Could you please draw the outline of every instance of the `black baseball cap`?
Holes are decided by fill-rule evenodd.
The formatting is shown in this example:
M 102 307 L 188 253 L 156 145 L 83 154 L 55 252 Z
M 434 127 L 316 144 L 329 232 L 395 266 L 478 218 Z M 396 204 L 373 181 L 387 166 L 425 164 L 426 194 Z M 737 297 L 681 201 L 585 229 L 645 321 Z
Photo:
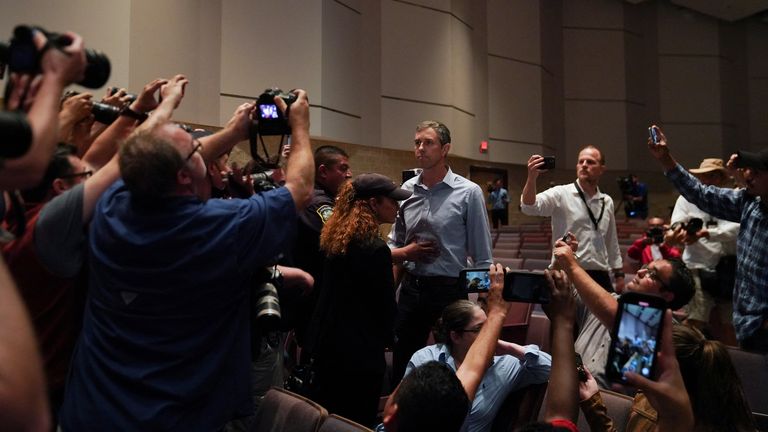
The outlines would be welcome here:
M 365 199 L 377 196 L 387 196 L 395 200 L 400 201 L 404 200 L 411 196 L 412 192 L 398 187 L 389 177 L 376 173 L 368 173 L 359 175 L 352 180 L 352 185 L 355 191 L 355 199 Z
M 738 157 L 735 162 L 735 166 L 738 168 L 751 168 L 768 171 L 768 148 L 757 152 L 751 152 L 742 150 L 737 152 Z

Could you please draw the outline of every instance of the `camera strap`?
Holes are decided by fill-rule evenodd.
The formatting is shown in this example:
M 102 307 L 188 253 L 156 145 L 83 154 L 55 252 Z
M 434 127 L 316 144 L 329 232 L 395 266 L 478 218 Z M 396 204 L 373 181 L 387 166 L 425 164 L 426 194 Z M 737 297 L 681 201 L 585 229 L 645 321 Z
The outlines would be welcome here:
M 605 200 L 601 199 L 602 204 L 600 214 L 598 218 L 595 217 L 591 209 L 586 200 L 583 192 L 576 181 L 574 181 L 574 185 L 576 188 L 582 201 L 583 201 L 588 211 L 588 215 L 595 229 L 598 230 L 598 226 L 604 214 L 605 206 Z

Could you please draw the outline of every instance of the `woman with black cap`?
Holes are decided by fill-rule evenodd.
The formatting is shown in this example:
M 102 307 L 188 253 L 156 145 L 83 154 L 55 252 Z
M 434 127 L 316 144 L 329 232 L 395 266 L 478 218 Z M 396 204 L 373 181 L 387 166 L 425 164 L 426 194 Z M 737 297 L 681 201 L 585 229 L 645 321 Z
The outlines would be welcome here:
M 391 253 L 379 230 L 379 224 L 394 223 L 399 206 L 398 202 L 410 197 L 411 192 L 398 188 L 393 181 L 384 175 L 372 173 L 360 175 L 342 186 L 338 194 L 333 213 L 321 232 L 320 247 L 325 255 L 323 283 L 310 328 L 310 347 L 316 367 L 312 398 L 332 412 L 368 426 L 375 424 L 385 367 L 384 351 L 392 342 L 396 305 Z

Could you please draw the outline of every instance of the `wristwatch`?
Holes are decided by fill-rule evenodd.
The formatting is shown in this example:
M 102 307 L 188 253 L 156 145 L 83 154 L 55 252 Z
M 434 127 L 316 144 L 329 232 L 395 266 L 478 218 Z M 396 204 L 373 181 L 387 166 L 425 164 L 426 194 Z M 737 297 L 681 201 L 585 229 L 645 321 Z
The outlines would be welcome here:
M 613 274 L 614 278 L 623 278 L 625 277 L 625 273 L 623 271 L 617 270 L 618 271 L 613 271 Z
M 126 116 L 132 118 L 136 120 L 140 123 L 144 121 L 148 118 L 148 114 L 138 112 L 133 110 L 127 105 L 121 109 L 120 114 L 122 116 Z

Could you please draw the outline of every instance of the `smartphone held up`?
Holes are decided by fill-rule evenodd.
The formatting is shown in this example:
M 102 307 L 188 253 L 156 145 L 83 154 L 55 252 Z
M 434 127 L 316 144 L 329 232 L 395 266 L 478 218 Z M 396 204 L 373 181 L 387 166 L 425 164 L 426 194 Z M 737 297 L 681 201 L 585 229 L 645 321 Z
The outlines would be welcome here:
M 503 300 L 514 302 L 535 303 L 544 304 L 549 303 L 551 295 L 549 286 L 543 271 L 513 270 L 506 270 L 504 278 L 504 287 L 502 293 Z M 478 292 L 489 292 L 491 283 L 490 280 L 489 270 L 482 268 L 469 268 L 461 271 L 459 277 L 460 288 L 467 293 Z
M 660 342 L 664 312 L 667 308 L 666 301 L 658 296 L 633 292 L 629 292 L 619 297 L 619 306 L 612 335 L 612 341 L 606 367 L 606 375 L 610 380 L 621 383 L 625 381 L 624 373 L 629 372 L 636 373 L 650 379 L 655 379 L 655 371 L 657 356 L 660 349 Z
M 648 127 L 649 137 L 654 145 L 659 143 L 659 135 L 658 128 L 654 126 Z

